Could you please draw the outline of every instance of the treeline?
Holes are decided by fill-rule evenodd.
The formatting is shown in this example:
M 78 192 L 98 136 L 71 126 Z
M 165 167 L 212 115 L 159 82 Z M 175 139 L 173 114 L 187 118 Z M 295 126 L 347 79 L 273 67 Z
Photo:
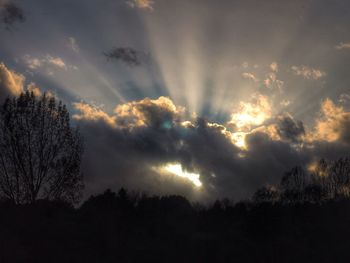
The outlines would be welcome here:
M 323 159 L 312 165 L 306 170 L 300 166 L 294 168 L 283 176 L 279 185 L 263 187 L 255 192 L 252 200 L 256 203 L 260 203 L 264 202 L 288 204 L 303 203 L 320 203 L 331 200 L 338 200 L 350 198 L 350 158 L 342 158 L 335 161 L 327 161 Z
M 350 258 L 348 251 L 350 244 L 350 203 L 348 191 L 349 181 L 349 159 L 341 159 L 333 162 L 320 161 L 309 173 L 299 167 L 293 169 L 285 175 L 278 186 L 264 188 L 257 191 L 251 200 L 233 203 L 225 199 L 206 206 L 192 203 L 182 196 L 149 196 L 121 189 L 117 192 L 108 190 L 101 194 L 89 197 L 79 208 L 62 201 L 39 200 L 33 203 L 17 205 L 10 201 L 3 201 L 0 206 L 0 262 L 168 262 L 348 262 Z

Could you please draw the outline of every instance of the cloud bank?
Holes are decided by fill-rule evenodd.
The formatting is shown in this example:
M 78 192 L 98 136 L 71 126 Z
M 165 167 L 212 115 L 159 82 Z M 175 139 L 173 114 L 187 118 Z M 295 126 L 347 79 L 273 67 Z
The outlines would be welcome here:
M 73 104 L 77 113 L 72 117 L 78 122 L 88 142 L 84 165 L 87 181 L 88 192 L 98 192 L 107 187 L 126 187 L 156 193 L 168 194 L 173 193 L 182 194 L 192 199 L 210 200 L 226 196 L 236 199 L 246 198 L 261 186 L 278 182 L 285 171 L 298 164 L 307 165 L 322 153 L 326 158 L 342 154 L 344 149 L 350 144 L 349 135 L 349 113 L 328 99 L 321 104 L 320 115 L 313 128 L 307 129 L 301 121 L 296 120 L 287 112 L 275 114 L 267 98 L 261 95 L 253 98 L 251 102 L 243 102 L 231 116 L 231 120 L 226 123 L 218 123 L 190 115 L 184 107 L 177 106 L 171 99 L 164 97 L 153 99 L 148 98 L 117 105 L 110 115 L 103 110 L 83 102 Z M 180 165 L 188 174 L 200 174 L 201 187 L 195 187 L 189 180 L 162 172 L 165 164 Z M 325 147 L 333 147 L 332 151 L 324 151 Z

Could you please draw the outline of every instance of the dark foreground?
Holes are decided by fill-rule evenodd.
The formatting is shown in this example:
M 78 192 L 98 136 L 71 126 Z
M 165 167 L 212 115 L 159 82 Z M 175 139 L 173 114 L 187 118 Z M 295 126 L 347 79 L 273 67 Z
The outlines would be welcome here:
M 15 206 L 8 203 L 2 204 L 0 210 L 0 262 L 174 262 L 345 262 L 350 262 L 350 200 L 332 201 L 321 204 L 300 204 L 286 205 L 266 203 L 255 204 L 249 203 L 239 203 L 232 206 L 227 202 L 218 202 L 210 208 L 204 208 L 197 205 L 192 205 L 184 198 L 178 196 L 132 198 L 122 191 L 117 194 L 107 191 L 102 195 L 91 198 L 77 209 L 62 203 L 40 201 L 33 205 L 23 206 Z

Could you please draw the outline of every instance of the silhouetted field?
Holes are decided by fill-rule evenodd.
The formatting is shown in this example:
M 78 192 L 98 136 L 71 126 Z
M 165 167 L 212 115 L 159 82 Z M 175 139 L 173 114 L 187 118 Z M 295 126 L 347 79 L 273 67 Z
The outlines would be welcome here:
M 331 200 L 320 203 L 300 203 L 242 202 L 232 205 L 226 201 L 217 201 L 214 205 L 207 207 L 192 204 L 181 196 L 148 197 L 131 195 L 122 189 L 117 194 L 110 191 L 90 198 L 77 209 L 65 203 L 48 201 L 39 201 L 30 205 L 15 205 L 4 202 L 0 208 L 0 262 L 347 262 L 350 258 L 350 199 Z

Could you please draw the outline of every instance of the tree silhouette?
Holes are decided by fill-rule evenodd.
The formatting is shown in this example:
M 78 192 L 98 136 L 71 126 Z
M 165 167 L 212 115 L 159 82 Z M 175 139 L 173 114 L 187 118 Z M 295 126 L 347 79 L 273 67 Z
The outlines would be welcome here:
M 283 193 L 282 199 L 286 202 L 298 202 L 303 201 L 305 187 L 307 186 L 308 182 L 307 174 L 305 172 L 302 167 L 298 166 L 296 166 L 290 171 L 286 173 L 283 177 L 281 181 L 281 186 Z
M 9 199 L 17 204 L 32 203 L 37 199 L 60 200 L 71 202 L 77 202 L 81 196 L 82 184 L 82 177 L 80 171 L 80 165 L 83 148 L 82 139 L 77 129 L 70 126 L 69 113 L 61 101 L 57 103 L 54 97 L 45 94 L 37 98 L 33 93 L 27 91 L 18 97 L 6 100 L 0 110 L 0 195 L 4 198 Z
M 321 189 L 324 193 L 324 199 L 326 199 L 331 198 L 330 193 L 328 175 L 329 175 L 328 170 L 329 172 L 329 164 L 325 159 L 321 159 L 317 164 L 314 170 L 311 174 L 311 176 L 312 184 L 316 186 Z
M 285 204 L 308 203 L 320 203 L 331 200 L 349 199 L 350 195 L 350 158 L 341 158 L 334 161 L 328 161 L 321 159 L 316 165 L 313 170 L 308 172 L 299 166 L 293 168 L 283 176 L 279 185 L 272 188 L 268 188 L 264 187 L 257 190 L 251 199 L 257 204 L 265 202 L 270 203 L 281 202 Z
M 275 187 L 266 187 L 266 186 L 259 189 L 254 193 L 253 197 L 253 201 L 256 203 L 263 203 L 268 202 L 273 203 L 278 201 L 280 196 L 280 194 L 279 189 L 278 189 Z
M 333 162 L 329 170 L 329 180 L 330 188 L 332 191 L 334 199 L 335 198 L 349 197 L 350 181 L 350 160 L 346 158 L 342 158 L 334 162 Z

